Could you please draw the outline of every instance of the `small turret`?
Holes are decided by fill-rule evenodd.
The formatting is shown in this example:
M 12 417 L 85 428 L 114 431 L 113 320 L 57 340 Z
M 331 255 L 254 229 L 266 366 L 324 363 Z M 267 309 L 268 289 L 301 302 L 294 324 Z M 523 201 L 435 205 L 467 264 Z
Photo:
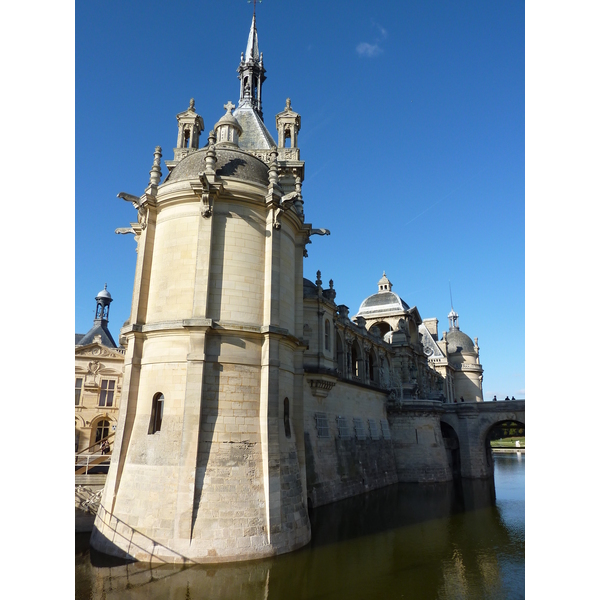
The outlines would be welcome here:
M 215 133 L 217 145 L 226 145 L 238 147 L 239 145 L 239 137 L 242 132 L 242 128 L 237 119 L 233 116 L 232 111 L 235 107 L 229 100 L 224 106 L 226 113 L 215 125 L 214 131 Z
M 110 294 L 107 290 L 107 284 L 105 284 L 104 289 L 100 291 L 96 297 L 96 307 L 95 320 L 102 320 L 108 322 L 109 306 L 112 301 L 112 298 Z
M 301 119 L 300 115 L 292 110 L 290 97 L 286 101 L 286 106 L 284 110 L 276 115 L 276 125 L 278 133 L 278 147 L 281 148 L 285 147 L 285 140 L 290 138 L 290 148 L 298 148 L 298 142 L 297 137 L 301 127 Z
M 390 292 L 392 289 L 392 283 L 387 277 L 384 270 L 382 278 L 379 280 L 378 285 L 378 293 Z

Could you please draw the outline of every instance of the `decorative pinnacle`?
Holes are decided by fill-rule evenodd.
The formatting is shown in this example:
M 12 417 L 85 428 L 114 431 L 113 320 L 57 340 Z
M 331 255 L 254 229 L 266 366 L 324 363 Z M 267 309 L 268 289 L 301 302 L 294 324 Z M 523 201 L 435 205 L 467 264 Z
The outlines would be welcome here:
M 321 276 L 321 272 L 319 269 L 316 274 L 317 275 L 317 279 L 316 279 L 315 283 L 317 286 L 321 286 L 322 284 Z
M 190 100 L 190 104 L 188 110 L 195 112 L 195 102 L 194 98 L 191 98 Z
M 150 185 L 159 185 L 160 179 L 162 175 L 160 167 L 160 162 L 162 155 L 160 146 L 156 146 L 155 148 L 153 165 L 150 172 Z

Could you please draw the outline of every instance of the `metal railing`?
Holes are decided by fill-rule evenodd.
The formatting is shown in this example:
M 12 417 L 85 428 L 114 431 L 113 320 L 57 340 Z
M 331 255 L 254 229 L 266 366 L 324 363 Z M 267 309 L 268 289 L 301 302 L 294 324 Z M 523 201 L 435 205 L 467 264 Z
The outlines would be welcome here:
M 111 454 L 78 454 L 75 458 L 75 475 L 89 474 L 90 469 L 97 468 L 107 469 L 110 464 Z
M 92 453 L 96 450 L 101 451 L 102 443 L 106 441 L 110 442 L 114 440 L 115 432 L 112 432 L 106 437 L 98 441 L 83 449 L 76 452 L 76 457 L 85 453 Z

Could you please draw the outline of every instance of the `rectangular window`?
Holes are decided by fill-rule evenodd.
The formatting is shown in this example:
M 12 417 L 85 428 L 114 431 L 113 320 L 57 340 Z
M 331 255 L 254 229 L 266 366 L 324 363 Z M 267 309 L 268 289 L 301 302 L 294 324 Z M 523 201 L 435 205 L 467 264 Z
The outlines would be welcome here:
M 366 432 L 364 426 L 364 424 L 361 418 L 354 418 L 353 420 L 355 432 L 356 432 L 356 438 L 359 440 L 366 440 Z
M 388 421 L 384 419 L 385 420 L 381 420 L 381 425 L 383 437 L 384 440 L 391 440 L 391 436 Z
M 349 439 L 351 436 L 351 434 L 346 418 L 342 416 L 338 416 L 337 419 L 338 430 L 340 439 Z
M 114 380 L 109 380 L 103 379 L 101 382 L 101 389 L 99 402 L 99 406 L 105 407 L 112 407 L 113 405 L 115 382 Z
M 77 407 L 80 403 L 83 379 L 81 378 L 76 378 L 75 391 L 75 404 Z
M 370 434 L 371 439 L 376 440 L 380 438 L 378 425 L 376 420 L 374 419 L 368 419 Z
M 329 431 L 327 418 L 325 413 L 315 413 L 315 417 L 317 430 L 317 437 L 322 438 L 329 438 Z

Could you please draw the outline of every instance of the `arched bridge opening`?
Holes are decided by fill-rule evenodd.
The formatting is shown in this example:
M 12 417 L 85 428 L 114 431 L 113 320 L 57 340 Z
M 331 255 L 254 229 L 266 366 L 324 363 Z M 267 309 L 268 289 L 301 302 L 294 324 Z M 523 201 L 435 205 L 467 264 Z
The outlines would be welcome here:
M 525 431 L 525 400 L 516 401 L 471 403 L 444 406 L 443 413 L 440 418 L 440 424 L 448 457 L 448 463 L 454 474 L 459 465 L 461 478 L 476 479 L 493 477 L 494 469 L 493 449 L 506 452 L 508 448 L 517 449 L 523 446 Z
M 452 426 L 442 421 L 440 423 L 443 440 L 446 451 L 448 463 L 451 469 L 453 479 L 458 479 L 461 475 L 460 444 L 458 435 Z

